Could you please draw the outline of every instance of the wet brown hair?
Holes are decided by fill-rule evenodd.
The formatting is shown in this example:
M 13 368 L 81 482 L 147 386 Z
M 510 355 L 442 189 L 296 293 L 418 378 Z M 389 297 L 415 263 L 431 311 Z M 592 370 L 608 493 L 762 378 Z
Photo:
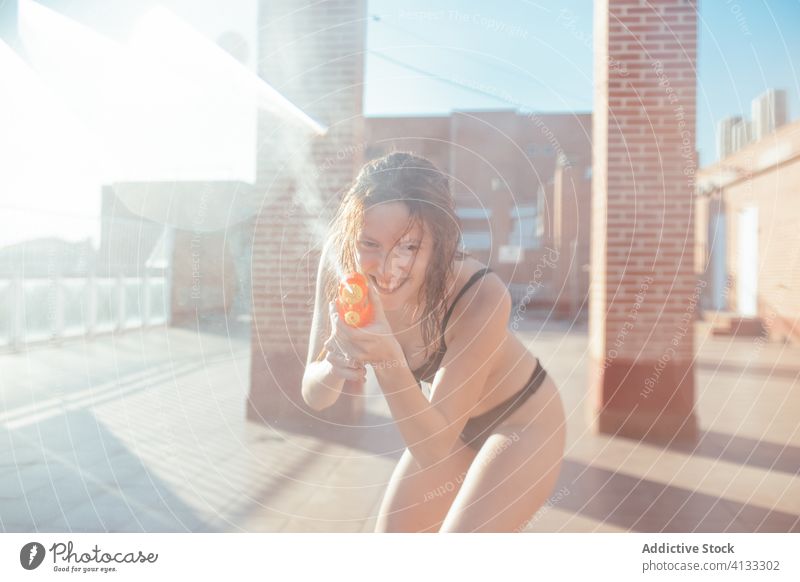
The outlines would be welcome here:
M 331 224 L 329 239 L 331 246 L 331 260 L 336 261 L 341 272 L 357 271 L 356 241 L 364 222 L 365 211 L 378 204 L 392 202 L 405 203 L 410 216 L 405 234 L 416 225 L 427 228 L 432 245 L 431 256 L 417 299 L 418 305 L 411 317 L 422 326 L 422 338 L 429 353 L 441 335 L 441 327 L 446 308 L 446 286 L 454 271 L 454 261 L 464 259 L 468 254 L 459 248 L 461 228 L 447 176 L 428 160 L 408 152 L 394 152 L 367 162 L 347 191 Z M 338 283 L 334 281 L 325 292 L 330 300 L 335 299 Z

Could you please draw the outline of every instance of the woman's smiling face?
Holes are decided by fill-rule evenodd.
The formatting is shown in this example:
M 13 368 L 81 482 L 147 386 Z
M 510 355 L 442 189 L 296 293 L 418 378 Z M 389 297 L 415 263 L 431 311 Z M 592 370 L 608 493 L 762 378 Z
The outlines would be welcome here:
M 406 305 L 415 305 L 424 279 L 431 252 L 430 238 L 423 227 L 421 221 L 416 221 L 412 228 L 408 228 L 411 216 L 405 203 L 399 202 L 388 202 L 377 204 L 366 210 L 364 216 L 364 223 L 356 242 L 357 255 L 360 268 L 379 292 L 384 309 L 390 311 L 400 309 Z

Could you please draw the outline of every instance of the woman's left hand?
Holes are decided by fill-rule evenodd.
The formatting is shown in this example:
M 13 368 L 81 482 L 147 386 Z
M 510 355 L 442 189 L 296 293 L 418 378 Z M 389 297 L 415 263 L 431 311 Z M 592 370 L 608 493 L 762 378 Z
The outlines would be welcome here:
M 373 319 L 369 324 L 363 327 L 353 327 L 343 322 L 340 318 L 336 317 L 336 331 L 339 347 L 345 356 L 355 361 L 374 365 L 388 362 L 402 356 L 402 350 L 396 340 L 384 312 L 379 295 L 372 285 L 368 285 L 368 296 L 373 312 Z

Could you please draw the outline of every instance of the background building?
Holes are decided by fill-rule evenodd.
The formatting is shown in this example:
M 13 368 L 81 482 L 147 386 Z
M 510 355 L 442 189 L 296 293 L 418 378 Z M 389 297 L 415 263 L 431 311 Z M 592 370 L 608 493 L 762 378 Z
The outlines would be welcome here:
M 742 324 L 752 333 L 766 332 L 768 337 L 780 341 L 800 342 L 800 239 L 797 235 L 797 225 L 800 221 L 800 200 L 796 197 L 800 184 L 800 122 L 793 122 L 698 172 L 697 193 L 697 268 L 708 283 L 703 298 L 705 309 L 723 312 L 718 325 L 743 332 Z
M 787 122 L 787 96 L 785 90 L 770 89 L 765 92 L 754 99 L 751 104 L 752 120 L 752 137 L 753 141 L 759 141 L 776 130 Z
M 583 307 L 588 293 L 589 223 L 591 192 L 591 113 L 523 113 L 513 110 L 484 110 L 480 111 L 458 111 L 446 116 L 392 117 L 368 117 L 365 121 L 365 158 L 372 159 L 394 150 L 410 151 L 428 158 L 449 176 L 463 230 L 463 245 L 474 256 L 491 267 L 508 284 L 515 301 L 575 313 Z
M 717 152 L 720 159 L 726 157 L 732 153 L 737 149 L 734 145 L 734 130 L 742 119 L 741 116 L 732 116 L 722 119 L 717 126 Z
M 774 132 L 788 121 L 787 93 L 783 90 L 770 89 L 751 101 L 751 119 L 747 120 L 739 116 L 733 116 L 722 119 L 717 126 L 717 147 L 718 159 L 723 159 L 740 150 L 753 142 L 759 141 Z

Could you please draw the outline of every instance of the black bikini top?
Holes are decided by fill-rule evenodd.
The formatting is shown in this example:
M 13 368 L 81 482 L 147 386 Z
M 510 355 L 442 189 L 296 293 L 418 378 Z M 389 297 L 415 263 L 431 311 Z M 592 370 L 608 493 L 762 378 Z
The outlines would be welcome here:
M 447 324 L 457 302 L 472 285 L 487 273 L 491 272 L 490 268 L 486 267 L 474 273 L 468 281 L 462 288 L 448 310 L 443 320 L 441 339 L 437 350 L 420 368 L 411 371 L 418 383 L 422 381 L 431 383 L 439 367 L 447 349 L 445 343 L 444 334 Z

